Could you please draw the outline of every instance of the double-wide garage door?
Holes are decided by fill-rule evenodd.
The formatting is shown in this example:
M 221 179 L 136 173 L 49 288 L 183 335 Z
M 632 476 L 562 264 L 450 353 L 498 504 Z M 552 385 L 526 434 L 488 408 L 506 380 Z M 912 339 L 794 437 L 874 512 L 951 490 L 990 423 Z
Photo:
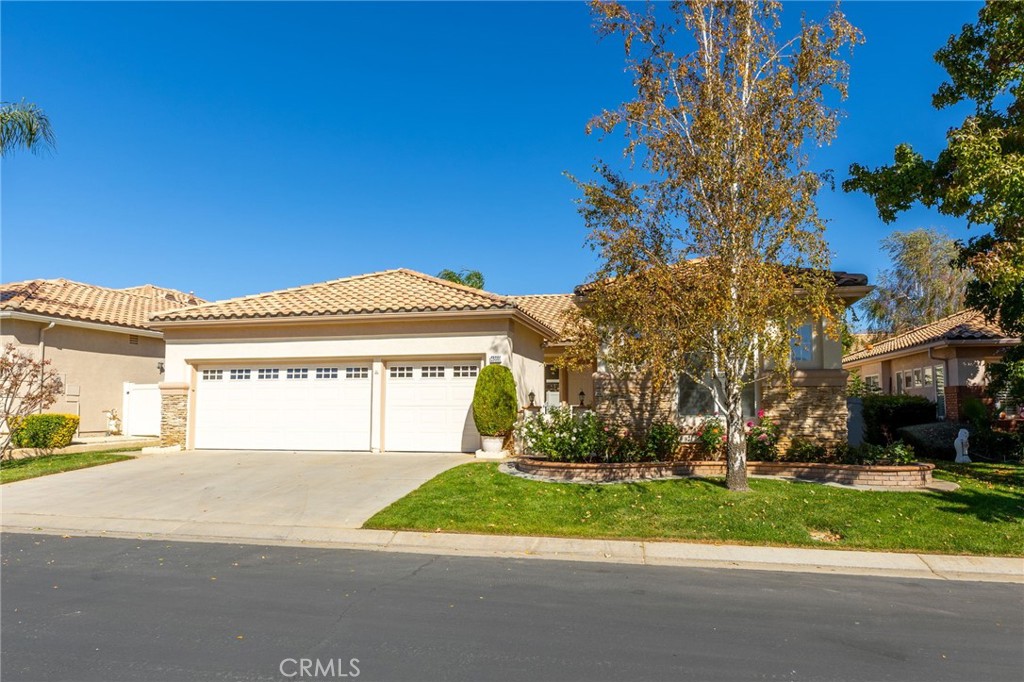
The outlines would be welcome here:
M 195 447 L 203 449 L 338 450 L 371 450 L 373 428 L 381 428 L 383 449 L 390 451 L 472 451 L 480 442 L 472 420 L 471 404 L 479 363 L 460 361 L 386 362 L 382 395 L 374 395 L 371 363 L 328 362 L 309 365 L 270 366 L 257 363 L 199 366 L 195 408 Z M 381 424 L 374 424 L 372 415 L 375 402 L 380 404 Z

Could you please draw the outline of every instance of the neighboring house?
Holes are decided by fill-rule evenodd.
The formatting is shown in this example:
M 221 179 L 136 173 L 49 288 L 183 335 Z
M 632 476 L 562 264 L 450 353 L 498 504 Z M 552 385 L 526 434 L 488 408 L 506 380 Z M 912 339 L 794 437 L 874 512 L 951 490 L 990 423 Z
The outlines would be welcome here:
M 578 303 L 577 295 L 499 296 L 401 268 L 154 314 L 149 325 L 165 333 L 167 373 L 161 387 L 163 405 L 162 440 L 166 445 L 217 449 L 424 451 L 472 451 L 480 447 L 470 408 L 478 369 L 489 363 L 502 363 L 513 370 L 520 406 L 561 403 L 590 405 L 602 412 L 623 410 L 639 393 L 612 381 L 607 372 L 561 370 L 554 362 L 572 340 L 563 338 L 564 314 Z M 824 336 L 821 323 L 809 323 L 802 328 L 806 344 L 795 354 L 794 398 L 765 395 L 763 400 L 791 425 L 793 432 L 827 440 L 846 440 L 846 414 L 840 344 Z M 868 292 L 864 276 L 838 273 L 836 290 L 851 303 Z M 698 404 L 697 390 L 686 386 L 672 402 L 672 412 L 685 417 L 687 406 Z
M 163 334 L 147 326 L 150 313 L 202 302 L 190 294 L 148 285 L 119 290 L 60 279 L 39 279 L 0 285 L 0 344 L 11 343 L 51 362 L 63 381 L 64 392 L 48 411 L 80 415 L 79 435 L 104 434 L 107 428 L 106 410 L 115 409 L 123 415 L 124 383 L 155 384 L 161 380 L 164 352 Z
M 844 369 L 858 372 L 865 383 L 886 394 L 905 394 L 923 396 L 937 403 L 938 416 L 954 420 L 960 420 L 963 400 L 969 396 L 980 396 L 987 383 L 986 370 L 987 363 L 998 362 L 1006 347 L 1019 343 L 1020 339 L 1009 337 L 996 325 L 987 321 L 979 311 L 966 310 L 869 345 L 842 358 Z

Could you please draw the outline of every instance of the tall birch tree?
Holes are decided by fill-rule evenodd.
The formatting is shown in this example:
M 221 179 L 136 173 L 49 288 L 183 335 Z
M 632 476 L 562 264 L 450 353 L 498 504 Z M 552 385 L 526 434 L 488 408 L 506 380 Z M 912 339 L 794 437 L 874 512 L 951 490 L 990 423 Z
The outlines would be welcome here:
M 726 422 L 729 489 L 748 490 L 742 398 L 744 386 L 773 377 L 786 383 L 795 325 L 819 317 L 837 324 L 841 307 L 835 295 L 823 223 L 814 200 L 826 179 L 808 168 L 810 148 L 833 140 L 840 114 L 832 102 L 846 97 L 848 66 L 841 55 L 863 38 L 836 6 L 822 23 L 804 19 L 790 38 L 779 40 L 780 2 L 693 0 L 668 4 L 648 4 L 645 10 L 610 0 L 590 3 L 598 35 L 621 38 L 636 96 L 592 119 L 586 132 L 622 134 L 630 167 L 621 171 L 599 162 L 594 180 L 573 179 L 581 190 L 580 211 L 589 229 L 588 241 L 602 259 L 572 332 L 579 340 L 568 361 L 578 363 L 598 352 L 613 371 L 642 371 L 655 391 L 664 390 L 684 374 L 709 389 Z

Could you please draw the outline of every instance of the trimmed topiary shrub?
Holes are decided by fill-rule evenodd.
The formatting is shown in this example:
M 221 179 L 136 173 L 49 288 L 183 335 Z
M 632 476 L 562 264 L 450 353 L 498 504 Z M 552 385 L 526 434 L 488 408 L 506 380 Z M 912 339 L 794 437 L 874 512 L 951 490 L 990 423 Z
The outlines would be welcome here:
M 869 395 L 863 397 L 863 415 L 865 423 L 865 440 L 870 443 L 886 445 L 896 440 L 896 430 L 905 426 L 936 422 L 936 407 L 934 403 L 920 396 L 902 395 Z
M 27 416 L 12 425 L 12 444 L 16 447 L 25 448 L 54 449 L 66 447 L 70 445 L 79 425 L 80 418 L 76 415 L 60 414 L 36 414 Z
M 503 436 L 511 432 L 516 420 L 518 410 L 515 383 L 511 370 L 503 365 L 488 365 L 481 370 L 476 381 L 472 406 L 474 422 L 479 433 L 483 436 Z

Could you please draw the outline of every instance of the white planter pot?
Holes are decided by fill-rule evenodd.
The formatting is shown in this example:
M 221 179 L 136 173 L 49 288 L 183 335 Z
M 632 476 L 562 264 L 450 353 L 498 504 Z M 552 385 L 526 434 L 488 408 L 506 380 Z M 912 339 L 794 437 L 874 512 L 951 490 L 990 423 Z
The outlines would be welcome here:
M 498 436 L 481 436 L 482 444 L 482 449 L 476 451 L 476 457 L 479 459 L 501 460 L 507 457 L 508 453 L 502 449 L 504 437 Z
M 497 453 L 502 451 L 502 446 L 505 438 L 501 436 L 482 436 L 482 451 L 490 453 Z

